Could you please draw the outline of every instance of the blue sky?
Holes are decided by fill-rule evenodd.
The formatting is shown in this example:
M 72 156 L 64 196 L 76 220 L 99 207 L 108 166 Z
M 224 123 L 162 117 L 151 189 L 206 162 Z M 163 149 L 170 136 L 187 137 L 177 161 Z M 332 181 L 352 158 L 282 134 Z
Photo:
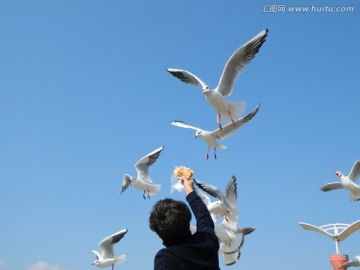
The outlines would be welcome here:
M 148 228 L 148 214 L 156 200 L 168 197 L 184 200 L 184 194 L 170 192 L 170 177 L 175 166 L 185 165 L 194 169 L 195 177 L 224 189 L 230 177 L 235 174 L 238 184 L 239 225 L 256 227 L 256 231 L 246 238 L 240 261 L 234 266 L 221 268 L 256 270 L 272 268 L 298 270 L 306 268 L 317 269 L 330 269 L 329 256 L 335 252 L 335 244 L 323 235 L 303 230 L 299 225 L 300 221 L 320 225 L 336 222 L 349 224 L 360 219 L 360 203 L 350 202 L 347 191 L 320 192 L 320 186 L 335 181 L 334 171 L 341 170 L 348 173 L 353 163 L 359 159 L 359 120 L 360 4 L 358 0 L 292 1 L 288 3 L 276 0 L 244 1 L 19 1 L 0 1 L 0 141 L 1 216 L 0 251 L 0 270 L 68 270 L 91 269 L 94 256 L 91 252 L 105 236 L 125 228 L 130 231 L 115 248 L 117 254 L 126 253 L 127 261 L 115 269 L 152 269 L 154 255 L 162 247 L 160 239 Z M 235 135 L 223 142 L 229 149 L 218 152 L 218 159 L 205 160 L 206 146 L 203 141 L 194 140 L 194 132 L 172 126 L 170 122 L 180 120 L 211 130 L 216 129 L 216 113 L 206 102 L 199 88 L 182 83 L 164 70 L 169 67 L 186 69 L 198 75 L 211 86 L 216 86 L 226 61 L 239 46 L 265 28 L 269 29 L 268 38 L 258 54 L 241 75 L 229 100 L 247 102 L 246 113 L 261 103 L 260 112 Z M 118 197 L 123 174 L 135 174 L 133 166 L 138 159 L 160 146 L 166 147 L 150 171 L 154 182 L 162 184 L 161 193 L 149 200 L 143 200 L 141 192 L 131 188 Z M 341 251 L 351 257 L 360 254 L 360 232 L 356 232 L 341 244 Z M 352 12 L 291 12 L 288 7 L 354 7 Z

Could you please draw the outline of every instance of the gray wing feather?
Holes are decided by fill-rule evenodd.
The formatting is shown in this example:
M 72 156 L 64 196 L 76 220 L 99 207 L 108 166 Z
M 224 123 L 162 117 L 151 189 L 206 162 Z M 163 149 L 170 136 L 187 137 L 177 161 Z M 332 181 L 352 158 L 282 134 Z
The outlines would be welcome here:
M 257 113 L 260 107 L 260 105 L 257 105 L 255 109 L 251 112 L 245 116 L 235 121 L 235 128 L 233 123 L 229 123 L 222 127 L 222 129 L 218 129 L 212 132 L 215 137 L 220 140 L 228 138 L 230 136 L 240 129 L 243 125 L 252 119 Z
M 360 160 L 359 160 L 354 163 L 350 173 L 348 177 L 354 182 L 359 178 L 360 174 Z
M 115 257 L 114 256 L 114 252 L 113 245 L 119 242 L 124 236 L 127 232 L 128 230 L 126 229 L 124 229 L 107 237 L 102 240 L 99 244 L 99 246 L 103 252 L 102 259 L 111 258 Z
M 231 208 L 235 209 L 237 204 L 237 184 L 236 177 L 234 176 L 232 176 L 225 190 L 225 197 L 229 204 Z
M 167 71 L 175 77 L 186 83 L 191 84 L 197 86 L 201 85 L 203 88 L 207 86 L 202 80 L 190 72 L 185 70 L 179 69 L 168 68 Z
M 203 182 L 199 180 L 196 180 L 195 184 L 196 183 L 198 187 L 210 195 L 218 199 L 222 202 L 223 202 L 225 206 L 227 209 L 231 209 L 231 207 L 225 197 L 223 193 L 216 187 L 210 184 Z
M 235 52 L 229 59 L 224 68 L 223 72 L 216 90 L 226 97 L 231 95 L 234 86 L 238 77 L 243 70 L 251 61 L 255 57 L 259 50 L 262 45 L 265 41 L 268 33 L 268 28 L 259 33 L 235 51 Z
M 135 168 L 137 172 L 138 176 L 137 178 L 148 183 L 152 183 L 152 181 L 149 174 L 149 167 L 156 162 L 156 161 L 160 155 L 161 151 L 165 148 L 163 147 L 159 147 L 159 148 L 148 154 L 142 158 L 135 164 Z
M 334 182 L 326 184 L 325 185 L 321 187 L 321 191 L 327 192 L 328 191 L 339 189 L 343 189 L 344 188 L 342 184 L 339 182 Z
M 131 176 L 127 174 L 126 173 L 123 177 L 123 180 L 121 188 L 121 192 L 120 194 L 124 192 L 131 184 L 130 177 L 131 179 Z

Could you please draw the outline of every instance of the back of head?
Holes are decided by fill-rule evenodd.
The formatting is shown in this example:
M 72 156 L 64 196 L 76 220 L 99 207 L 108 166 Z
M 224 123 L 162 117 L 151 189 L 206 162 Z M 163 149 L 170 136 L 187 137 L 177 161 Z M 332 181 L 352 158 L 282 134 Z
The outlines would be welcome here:
M 191 213 L 188 207 L 185 203 L 167 198 L 159 201 L 154 205 L 149 218 L 149 226 L 151 230 L 156 232 L 163 241 L 163 244 L 166 246 L 174 245 L 186 239 L 191 235 L 190 228 Z

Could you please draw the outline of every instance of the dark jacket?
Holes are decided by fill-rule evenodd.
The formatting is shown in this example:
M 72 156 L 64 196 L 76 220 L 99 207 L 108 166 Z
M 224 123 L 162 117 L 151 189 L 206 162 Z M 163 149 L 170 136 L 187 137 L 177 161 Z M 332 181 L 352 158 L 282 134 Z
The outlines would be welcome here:
M 214 223 L 207 208 L 195 191 L 189 193 L 186 198 L 197 221 L 197 231 L 187 239 L 180 243 L 168 246 L 157 253 L 155 257 L 154 266 L 154 270 L 219 270 L 219 261 L 218 257 L 219 243 L 214 231 Z

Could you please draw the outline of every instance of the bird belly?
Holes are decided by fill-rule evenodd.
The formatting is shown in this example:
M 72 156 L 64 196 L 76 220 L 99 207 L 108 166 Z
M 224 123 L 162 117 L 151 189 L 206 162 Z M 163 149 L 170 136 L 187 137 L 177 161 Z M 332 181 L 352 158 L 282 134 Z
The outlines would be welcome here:
M 221 95 L 215 92 L 206 96 L 207 101 L 220 113 L 227 113 L 228 111 L 228 103 L 225 98 Z
M 96 265 L 97 267 L 101 268 L 105 268 L 110 266 L 116 263 L 115 260 L 115 258 L 107 258 L 109 259 L 104 259 L 100 261 L 100 263 Z

